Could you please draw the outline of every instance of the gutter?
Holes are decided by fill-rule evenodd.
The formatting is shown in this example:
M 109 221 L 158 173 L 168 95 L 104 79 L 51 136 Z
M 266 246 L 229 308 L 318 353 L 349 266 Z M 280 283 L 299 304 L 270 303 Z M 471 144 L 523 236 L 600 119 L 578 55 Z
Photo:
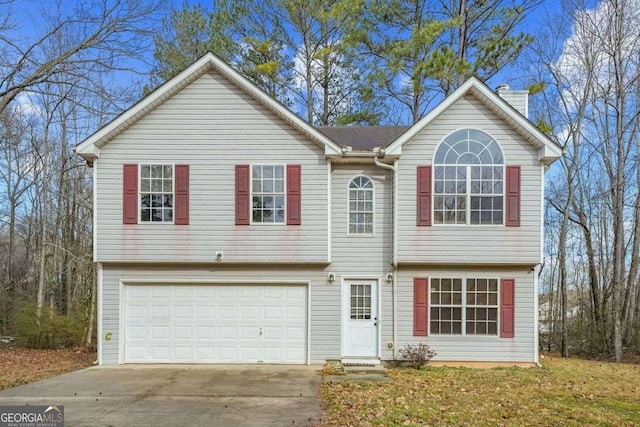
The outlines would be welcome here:
M 393 353 L 393 360 L 397 359 L 396 355 L 397 331 L 397 243 L 397 217 L 396 208 L 397 210 L 398 181 L 397 158 L 392 165 L 380 162 L 380 158 L 384 158 L 385 154 L 385 150 L 377 147 L 373 150 L 375 155 L 374 160 L 375 165 L 384 169 L 391 170 L 393 173 L 392 200 L 391 214 L 392 216 L 392 233 L 391 262 L 393 279 L 392 280 L 392 331 Z

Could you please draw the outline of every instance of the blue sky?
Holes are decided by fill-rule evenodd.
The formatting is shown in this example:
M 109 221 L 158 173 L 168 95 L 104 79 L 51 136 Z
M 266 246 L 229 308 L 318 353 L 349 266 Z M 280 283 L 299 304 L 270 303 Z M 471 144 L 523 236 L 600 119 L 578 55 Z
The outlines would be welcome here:
M 17 26 L 16 36 L 26 39 L 34 39 L 38 32 L 38 28 L 44 26 L 40 12 L 43 8 L 53 12 L 55 2 L 39 0 L 16 0 L 13 5 L 14 21 Z M 531 13 L 522 24 L 520 29 L 534 35 L 540 33 L 544 27 L 544 23 L 548 21 L 549 17 L 558 13 L 561 8 L 560 0 L 546 0 Z M 487 82 L 491 88 L 503 83 L 509 83 L 513 89 L 523 88 L 529 83 L 522 69 L 522 64 L 516 64 L 506 68 Z M 124 72 L 120 72 L 115 79 L 124 86 L 133 81 L 140 82 L 140 86 L 145 83 L 140 76 Z M 162 15 L 168 15 L 172 8 L 180 9 L 184 5 L 184 0 L 174 0 L 165 2 L 162 12 L 157 17 L 158 23 Z M 148 71 L 153 61 L 153 50 L 151 46 L 146 56 L 147 64 L 138 62 L 131 65 L 141 71 Z M 212 2 L 208 0 L 187 0 L 191 4 L 200 4 L 208 10 L 212 10 Z M 76 0 L 66 2 L 71 6 Z M 64 10 L 65 1 L 62 5 Z

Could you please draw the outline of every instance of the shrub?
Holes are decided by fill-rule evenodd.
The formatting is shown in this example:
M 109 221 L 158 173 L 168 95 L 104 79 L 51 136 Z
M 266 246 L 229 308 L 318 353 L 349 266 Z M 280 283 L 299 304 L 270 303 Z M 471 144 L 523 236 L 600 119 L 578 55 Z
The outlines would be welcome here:
M 37 318 L 37 305 L 33 303 L 25 303 L 16 310 L 13 320 L 13 324 L 14 334 L 17 339 L 17 344 L 25 347 L 42 349 L 43 348 L 55 348 L 81 345 L 83 340 L 84 322 L 79 316 L 70 316 L 70 317 L 59 315 L 46 306 L 42 307 L 39 325 Z
M 413 368 L 418 369 L 428 364 L 428 363 L 436 354 L 428 345 L 421 343 L 413 345 L 407 344 L 399 351 L 401 356 L 406 359 Z

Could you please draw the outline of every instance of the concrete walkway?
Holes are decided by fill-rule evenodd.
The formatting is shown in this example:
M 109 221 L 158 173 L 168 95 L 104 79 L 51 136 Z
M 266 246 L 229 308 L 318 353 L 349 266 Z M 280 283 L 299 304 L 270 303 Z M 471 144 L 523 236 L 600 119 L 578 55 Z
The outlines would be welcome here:
M 322 414 L 319 395 L 321 378 L 320 367 L 263 365 L 128 365 L 117 367 L 98 367 L 81 370 L 38 382 L 0 391 L 0 405 L 65 405 L 65 426 L 307 426 L 320 420 Z

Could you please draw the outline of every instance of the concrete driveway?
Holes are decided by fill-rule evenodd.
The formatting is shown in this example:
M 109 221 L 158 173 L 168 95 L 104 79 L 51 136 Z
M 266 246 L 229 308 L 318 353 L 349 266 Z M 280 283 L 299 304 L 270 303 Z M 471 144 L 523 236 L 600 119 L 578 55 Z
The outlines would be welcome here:
M 321 378 L 318 367 L 265 365 L 261 366 L 237 365 L 129 365 L 116 367 L 98 367 L 81 370 L 38 382 L 0 391 L 0 405 L 64 405 L 66 426 L 302 426 L 306 426 L 318 421 L 322 415 L 319 394 Z

